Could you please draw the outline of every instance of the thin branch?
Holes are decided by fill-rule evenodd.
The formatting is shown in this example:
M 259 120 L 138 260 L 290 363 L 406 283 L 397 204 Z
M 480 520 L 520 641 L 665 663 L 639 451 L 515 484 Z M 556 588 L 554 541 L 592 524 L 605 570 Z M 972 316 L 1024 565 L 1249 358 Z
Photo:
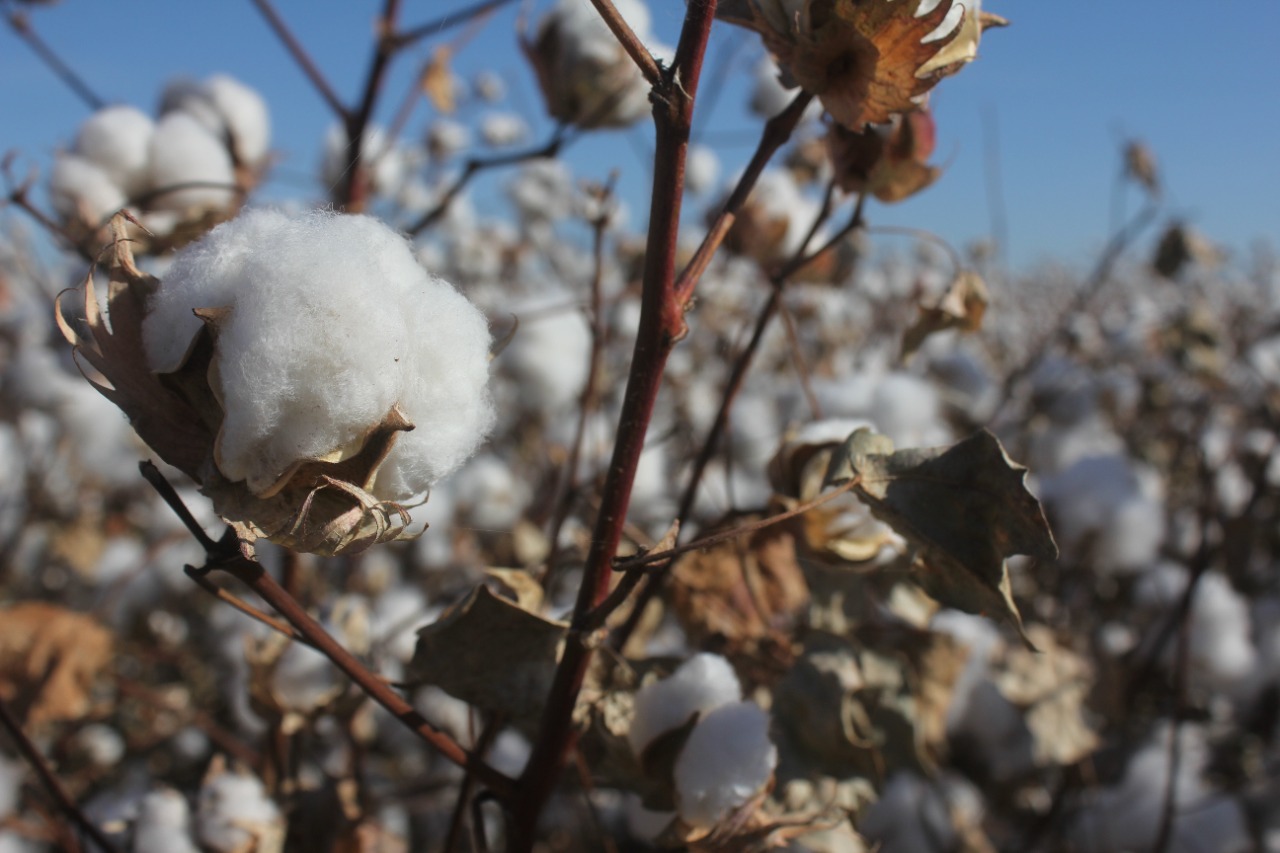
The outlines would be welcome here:
M 270 0 L 252 0 L 269 25 L 291 56 L 336 117 L 345 122 L 349 119 L 350 113 L 310 56 L 281 17 Z
M 396 51 L 395 32 L 401 0 L 385 0 L 382 12 L 377 21 L 377 36 L 360 98 L 355 109 L 347 113 L 345 127 L 347 134 L 349 158 L 348 167 L 343 173 L 342 184 L 338 197 L 347 211 L 356 212 L 363 210 L 367 200 L 368 186 L 367 169 L 362 160 L 365 133 L 373 113 L 391 59 Z
M 92 110 L 97 111 L 106 106 L 106 101 L 101 97 L 35 33 L 25 15 L 9 11 L 5 18 L 9 26 L 39 57 L 59 79 L 63 82 Z
M 212 539 L 194 517 L 172 485 L 153 462 L 146 460 L 139 463 L 139 469 L 141 474 L 176 515 L 206 553 L 212 553 L 219 547 L 219 543 Z
M 394 49 L 400 50 L 420 40 L 437 35 L 453 27 L 461 25 L 490 13 L 514 1 L 512 0 L 484 0 L 469 7 L 446 14 L 397 34 L 391 39 Z
M 227 604 L 250 618 L 295 641 L 314 648 L 309 640 L 294 629 L 288 624 L 253 606 L 228 591 L 216 585 L 209 580 L 205 569 L 192 566 L 184 566 L 184 573 L 202 589 L 215 598 Z
M 638 37 L 610 0 L 590 0 L 619 43 L 635 63 L 648 83 L 656 88 L 664 84 L 663 72 L 649 50 Z
M 44 787 L 57 803 L 62 812 L 106 853 L 118 853 L 118 849 L 106 836 L 101 829 L 87 817 L 63 785 L 45 757 L 27 736 L 11 713 L 4 701 L 0 699 L 0 726 L 7 730 L 18 749 L 36 773 Z
M 467 769 L 459 786 L 449 827 L 443 846 L 444 853 L 453 853 L 457 846 L 464 823 L 463 819 L 468 810 L 474 788 L 475 776 Z M 495 740 L 504 727 L 505 721 L 495 717 L 487 722 L 476 741 L 473 748 L 474 754 L 482 758 L 486 755 Z

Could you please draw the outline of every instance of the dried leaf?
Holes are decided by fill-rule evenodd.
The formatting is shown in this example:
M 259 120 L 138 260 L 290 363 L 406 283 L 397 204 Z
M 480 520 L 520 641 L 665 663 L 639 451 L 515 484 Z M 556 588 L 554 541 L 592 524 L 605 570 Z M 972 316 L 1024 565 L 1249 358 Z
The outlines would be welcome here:
M 559 647 L 567 629 L 566 623 L 549 620 L 530 612 L 480 585 L 465 599 L 454 606 L 436 622 L 420 630 L 417 647 L 408 670 L 415 683 L 436 685 L 451 695 L 487 711 L 504 713 L 514 720 L 534 719 L 539 715 L 555 671 Z
M 1098 745 L 1098 737 L 1084 717 L 1084 703 L 1093 685 L 1093 672 L 1089 661 L 1058 642 L 1050 629 L 1040 625 L 1031 625 L 1026 632 L 1040 653 L 1034 653 L 1019 647 L 1010 647 L 996 665 L 996 685 L 1006 699 L 1026 712 L 1024 718 L 1033 738 L 1033 757 L 1038 766 L 1073 764 L 1092 752 Z
M 952 73 L 976 58 L 981 37 L 985 30 L 1008 26 L 1009 21 L 1000 16 L 982 11 L 977 14 L 969 14 L 966 8 L 966 14 L 954 37 L 947 46 L 921 67 L 919 73 L 928 74 L 938 72 L 946 74 Z
M 25 602 L 0 610 L 0 697 L 24 710 L 28 725 L 82 719 L 90 710 L 90 692 L 93 682 L 112 660 L 114 639 L 111 632 L 91 617 L 43 602 Z
M 959 329 L 964 332 L 972 332 L 980 329 L 989 301 L 989 293 L 982 277 L 972 270 L 966 270 L 957 275 L 942 298 L 934 306 L 919 306 L 919 314 L 915 324 L 904 333 L 900 358 L 905 363 L 932 334 L 949 329 Z
M 1024 487 L 1026 469 L 1010 460 L 994 435 L 984 430 L 949 448 L 909 449 L 893 453 L 889 440 L 861 428 L 848 439 L 841 452 L 835 455 L 826 481 L 837 485 L 858 477 L 856 492 L 876 514 L 916 547 L 917 579 L 928 592 L 944 604 L 969 612 L 1005 616 L 1022 632 L 1020 616 L 1012 597 L 1006 558 L 1020 553 L 1042 560 L 1056 559 L 1057 550 L 1039 501 Z
M 541 612 L 544 595 L 543 588 L 532 575 L 522 569 L 507 569 L 491 568 L 486 570 L 486 575 L 494 580 L 511 593 L 511 597 L 519 607 L 532 613 Z
M 443 45 L 434 52 L 422 72 L 419 83 L 423 92 L 439 112 L 451 115 L 457 108 L 456 97 L 459 84 L 450 67 L 452 56 L 452 49 L 450 45 Z

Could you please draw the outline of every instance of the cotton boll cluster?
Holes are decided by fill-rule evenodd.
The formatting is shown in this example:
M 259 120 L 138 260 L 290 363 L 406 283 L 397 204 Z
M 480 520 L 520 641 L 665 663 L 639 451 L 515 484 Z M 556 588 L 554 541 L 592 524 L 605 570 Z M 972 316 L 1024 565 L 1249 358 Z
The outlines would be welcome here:
M 180 225 L 232 212 L 245 192 L 257 184 L 266 165 L 270 139 L 269 115 L 265 104 L 254 90 L 226 75 L 216 75 L 203 82 L 181 80 L 170 83 L 163 93 L 158 121 L 131 106 L 108 106 L 96 112 L 80 126 L 72 151 L 57 156 L 50 174 L 49 191 L 53 208 L 75 234 L 94 235 L 118 209 L 130 208 L 153 233 L 164 239 Z
M 218 395 L 225 412 L 218 448 L 219 467 L 230 480 L 245 480 L 254 491 L 270 488 L 300 460 L 321 458 L 358 443 L 397 406 L 415 429 L 400 436 L 379 471 L 373 493 L 384 500 L 406 500 L 420 494 L 466 459 L 486 434 L 495 417 L 485 389 L 489 336 L 485 319 L 449 285 L 420 268 L 405 240 L 371 218 L 318 213 L 293 218 L 271 211 L 254 211 L 222 226 L 178 257 L 150 308 L 145 327 L 147 353 L 154 369 L 167 372 L 180 366 L 200 323 L 190 312 L 203 306 L 230 308 L 217 336 Z M 364 294 L 352 289 L 353 282 L 364 282 Z
M 757 794 L 771 780 L 777 761 L 777 751 L 769 737 L 769 715 L 753 702 L 740 701 L 741 687 L 728 661 L 717 655 L 700 653 L 683 663 L 669 678 L 646 685 L 635 696 L 634 715 L 628 736 L 633 752 L 640 756 L 659 736 L 698 718 L 675 761 L 674 781 L 680 817 L 691 826 L 703 828 L 714 826 Z

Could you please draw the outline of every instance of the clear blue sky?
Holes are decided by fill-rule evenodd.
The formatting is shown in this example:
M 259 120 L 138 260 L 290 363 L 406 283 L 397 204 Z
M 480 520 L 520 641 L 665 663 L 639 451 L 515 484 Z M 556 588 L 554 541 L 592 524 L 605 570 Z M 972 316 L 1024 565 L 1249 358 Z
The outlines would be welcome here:
M 1280 244 L 1280 96 L 1276 93 L 1275 41 L 1280 35 L 1280 0 L 1061 2 L 1042 0 L 991 0 L 986 7 L 1011 19 L 1013 27 L 987 34 L 979 61 L 938 88 L 933 101 L 939 124 L 938 159 L 950 165 L 944 178 L 921 198 L 870 213 L 874 223 L 926 227 L 958 245 L 987 234 L 990 222 L 986 191 L 984 116 L 995 116 L 1012 260 L 1023 265 L 1048 256 L 1083 264 L 1105 239 L 1120 140 L 1131 135 L 1147 142 L 1157 155 L 1173 209 L 1217 241 L 1239 249 L 1260 238 Z M 152 108 L 164 79 L 179 73 L 198 77 L 224 70 L 262 91 L 272 110 L 275 147 L 285 155 L 272 193 L 316 191 L 307 176 L 315 172 L 323 132 L 333 119 L 247 0 L 192 2 L 66 0 L 30 13 L 38 32 L 108 99 Z M 18 149 L 41 167 L 87 113 L 82 105 L 7 28 L 0 31 L 0 150 Z M 279 8 L 342 95 L 354 99 L 368 59 L 375 2 L 280 0 Z M 456 65 L 463 74 L 490 68 L 509 80 L 511 108 L 540 123 L 537 91 L 514 41 L 515 8 L 508 8 L 464 50 Z M 628 134 L 604 134 L 568 154 L 580 175 L 603 178 L 616 165 L 634 210 L 642 208 L 647 175 L 642 155 L 650 135 L 647 128 Z M 742 52 L 707 129 L 740 143 L 721 145 L 728 172 L 748 157 L 754 142 L 752 122 L 742 109 L 755 43 Z M 380 115 L 387 121 L 421 58 L 439 41 L 429 41 L 397 62 Z M 678 0 L 649 0 L 659 34 L 672 43 L 684 8 Z M 469 4 L 454 0 L 406 1 L 404 20 L 410 26 Z M 713 42 L 713 52 L 754 35 L 723 26 Z M 422 104 L 410 128 L 421 129 L 430 113 Z

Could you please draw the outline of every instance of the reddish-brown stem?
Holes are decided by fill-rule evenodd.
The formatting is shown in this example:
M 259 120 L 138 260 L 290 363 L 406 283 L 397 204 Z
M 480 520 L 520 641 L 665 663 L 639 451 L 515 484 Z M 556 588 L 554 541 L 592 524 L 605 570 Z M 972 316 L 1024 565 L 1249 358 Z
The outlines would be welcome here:
M 675 285 L 675 296 L 682 306 L 686 304 L 694 288 L 734 223 L 738 211 L 742 208 L 769 160 L 789 139 L 813 96 L 802 91 L 785 110 L 769 120 L 766 124 L 757 149 L 730 196 L 712 224 L 694 256 L 682 272 Z
M 252 0 L 252 1 L 291 56 L 322 98 L 337 117 L 345 122 L 349 116 L 349 111 L 325 78 L 321 71 L 281 17 L 270 0 Z
M 12 30 L 29 46 L 57 77 L 61 80 L 92 110 L 99 110 L 106 106 L 106 101 L 94 92 L 92 88 L 35 33 L 25 15 L 9 12 L 6 16 L 7 22 Z
M 622 535 L 635 474 L 670 350 L 685 332 L 682 307 L 674 297 L 674 271 L 687 150 L 697 89 L 716 5 L 715 0 L 693 0 L 688 5 L 677 52 L 677 67 L 658 81 L 651 96 L 655 106 L 656 149 L 639 327 L 621 412 L 615 446 L 569 632 L 526 769 L 520 777 L 518 795 L 511 815 L 510 852 L 521 853 L 532 849 L 538 819 L 577 737 L 571 717 L 594 648 L 590 635 L 583 630 L 594 608 L 608 595 L 612 573 L 611 564 Z
M 288 624 L 254 607 L 228 591 L 217 586 L 207 578 L 205 570 L 192 566 L 186 566 L 183 571 L 202 589 L 250 618 L 295 641 L 308 645 L 311 643 Z
M 452 853 L 457 848 L 474 788 L 475 777 L 468 770 L 459 786 L 449 827 L 443 847 L 444 853 Z M 474 743 L 473 753 L 483 759 L 495 740 L 504 727 L 506 721 L 501 719 L 492 719 L 487 722 Z
M 345 123 L 348 146 L 348 166 L 343 175 L 338 200 L 347 211 L 354 212 L 362 211 L 368 202 L 368 171 L 362 157 L 365 131 L 371 118 L 390 61 L 396 50 L 395 32 L 401 0 L 385 0 L 382 13 L 379 17 L 377 37 L 361 97 L 356 108 L 346 114 Z
M 396 49 L 404 48 L 415 42 L 438 34 L 448 29 L 474 20 L 490 13 L 503 6 L 513 2 L 513 0 L 485 0 L 469 7 L 449 13 L 400 33 L 394 37 L 393 42 Z
M 590 0 L 619 43 L 635 63 L 648 83 L 656 89 L 664 84 L 662 70 L 648 49 L 613 5 L 612 0 Z
M 117 849 L 106 836 L 83 812 L 65 788 L 44 756 L 27 736 L 4 702 L 0 699 L 0 726 L 7 730 L 15 745 L 33 769 L 43 785 L 69 820 L 73 823 L 106 853 L 117 853 Z

